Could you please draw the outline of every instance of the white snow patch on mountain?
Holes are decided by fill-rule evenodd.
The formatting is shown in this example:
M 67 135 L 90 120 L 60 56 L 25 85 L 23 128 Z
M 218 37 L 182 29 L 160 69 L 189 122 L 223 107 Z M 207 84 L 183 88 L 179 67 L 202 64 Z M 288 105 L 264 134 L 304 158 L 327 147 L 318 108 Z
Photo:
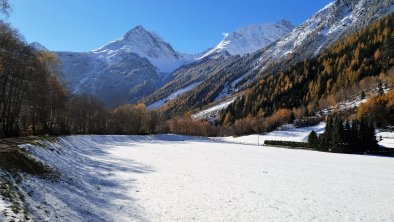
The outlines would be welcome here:
M 336 40 L 338 36 L 357 23 L 361 19 L 365 19 L 373 15 L 368 14 L 368 7 L 371 7 L 371 1 L 363 0 L 358 0 L 356 1 L 335 1 L 330 3 L 316 13 L 309 19 L 286 35 L 264 52 L 260 59 L 263 62 L 275 60 L 282 58 L 290 54 L 295 53 L 295 49 L 302 50 L 306 50 L 311 44 L 313 48 L 313 55 L 317 55 L 323 49 Z M 390 12 L 393 5 L 390 5 L 390 8 L 383 9 L 379 11 L 380 15 Z M 304 51 L 296 51 L 298 53 L 308 53 Z
M 209 121 L 212 122 L 217 119 L 218 116 L 220 111 L 227 108 L 227 107 L 235 101 L 236 97 L 235 97 L 231 99 L 230 99 L 213 106 L 209 108 L 192 115 L 192 118 L 195 119 L 204 119 Z
M 236 31 L 232 33 L 223 33 L 224 39 L 214 48 L 210 50 L 201 57 L 199 59 L 207 57 L 211 55 L 217 54 L 225 51 L 232 55 L 242 55 L 254 52 L 274 42 L 280 38 L 284 35 L 288 33 L 293 29 L 293 25 L 289 22 L 285 20 L 282 20 L 275 24 L 269 24 L 271 23 L 263 24 L 249 25 Z
M 163 99 L 161 99 L 147 106 L 148 109 L 151 110 L 159 108 L 165 104 L 167 102 L 174 99 L 187 92 L 190 91 L 200 84 L 202 82 L 197 82 L 193 83 L 188 86 L 178 90 L 170 95 Z

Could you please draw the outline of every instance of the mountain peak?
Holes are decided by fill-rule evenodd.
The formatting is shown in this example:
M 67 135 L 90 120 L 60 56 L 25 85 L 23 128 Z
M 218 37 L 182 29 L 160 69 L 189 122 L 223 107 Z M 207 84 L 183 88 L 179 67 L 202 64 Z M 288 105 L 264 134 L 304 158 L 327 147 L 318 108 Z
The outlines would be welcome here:
M 150 33 L 149 31 L 145 29 L 142 25 L 139 25 L 135 27 L 126 33 L 125 36 L 130 35 L 128 34 L 143 33 Z
M 142 26 L 143 25 L 138 25 L 126 33 L 123 37 L 123 39 L 128 40 L 135 38 L 141 38 L 139 37 L 149 38 L 153 38 L 159 41 L 163 41 L 161 37 L 157 33 L 150 31 L 149 31 Z
M 290 28 L 292 29 L 294 28 L 293 24 L 288 20 L 286 19 L 282 19 L 276 23 L 277 25 Z
M 137 25 L 136 27 L 131 30 L 147 30 L 141 25 Z
M 109 43 L 98 49 L 91 51 L 103 58 L 113 61 L 121 59 L 131 52 L 141 57 L 148 59 L 151 63 L 161 71 L 167 73 L 171 72 L 182 65 L 192 61 L 192 59 L 184 56 L 173 49 L 171 45 L 163 40 L 160 35 L 155 32 L 149 31 L 142 26 L 138 25 L 129 31 L 120 38 L 119 39 Z

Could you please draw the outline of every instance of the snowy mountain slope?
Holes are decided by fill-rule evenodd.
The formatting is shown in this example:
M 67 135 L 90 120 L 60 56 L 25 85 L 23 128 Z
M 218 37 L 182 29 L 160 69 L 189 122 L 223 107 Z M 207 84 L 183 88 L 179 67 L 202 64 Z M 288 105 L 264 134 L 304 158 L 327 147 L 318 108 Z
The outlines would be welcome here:
M 231 55 L 243 55 L 248 53 L 252 53 L 262 48 L 263 48 L 276 41 L 284 35 L 288 34 L 294 27 L 288 20 L 282 20 L 274 24 L 269 23 L 263 24 L 249 25 L 231 33 L 224 33 L 224 39 L 215 47 L 204 54 L 200 59 L 212 56 L 218 54 L 227 52 Z
M 235 97 L 228 100 L 224 101 L 209 108 L 201 111 L 197 113 L 192 115 L 193 120 L 194 119 L 201 120 L 207 120 L 210 122 L 214 122 L 217 118 L 221 110 L 226 109 L 229 105 L 235 101 Z
M 197 85 L 201 83 L 202 82 L 195 82 L 183 88 L 182 88 L 175 92 L 170 94 L 170 95 L 163 99 L 161 99 L 151 104 L 147 107 L 150 111 L 151 110 L 159 108 L 167 102 L 174 99 L 183 94 L 191 90 L 197 86 Z
M 54 168 L 60 173 L 59 180 L 51 181 L 25 174 L 20 175 L 20 183 L 15 183 L 28 207 L 28 217 L 33 221 L 213 221 L 340 221 L 347 218 L 357 221 L 393 221 L 394 215 L 391 206 L 394 195 L 394 175 L 392 171 L 394 164 L 391 158 L 362 155 L 352 155 L 256 146 L 257 136 L 233 138 L 201 138 L 173 135 L 135 136 L 85 136 L 60 137 L 56 142 L 46 142 L 41 145 L 22 145 L 35 158 Z M 276 131 L 271 134 L 261 136 L 260 141 L 271 139 L 303 141 L 312 129 L 321 132 L 324 124 L 313 127 Z M 11 205 L 0 198 L 0 220 L 4 221 L 19 220 L 19 215 L 13 215 Z
M 139 56 L 147 59 L 162 72 L 168 73 L 183 65 L 194 61 L 193 56 L 179 53 L 174 50 L 171 45 L 163 40 L 157 33 L 147 31 L 143 26 L 138 26 L 128 32 L 122 37 L 119 39 L 109 43 L 98 49 L 91 51 L 100 57 L 105 58 L 112 62 L 117 62 L 118 59 L 122 57 L 123 52 L 131 52 L 139 55 Z
M 304 59 L 309 58 L 319 53 L 347 33 L 354 31 L 358 28 L 366 26 L 380 17 L 394 10 L 394 0 L 388 0 L 383 1 L 379 0 L 336 0 L 323 8 L 306 21 L 270 47 L 261 55 L 260 59 L 262 63 L 267 63 L 273 59 L 276 60 L 284 58 L 289 55 L 298 55 Z
M 104 102 L 107 107 L 112 107 L 124 103 L 135 103 L 155 90 L 164 84 L 170 72 L 183 65 L 194 61 L 193 57 L 189 55 L 185 55 L 177 52 L 156 33 L 147 31 L 142 26 L 138 26 L 128 32 L 121 38 L 93 51 L 80 53 L 72 52 L 56 52 L 59 58 L 60 63 L 61 77 L 68 85 L 71 90 L 76 93 L 86 93 L 96 95 Z
M 284 35 L 290 32 L 294 28 L 287 20 L 282 20 L 275 24 L 269 24 L 250 25 L 240 29 L 232 33 L 227 33 L 225 37 L 215 48 L 209 49 L 195 56 L 199 61 L 190 65 L 177 70 L 172 75 L 172 79 L 165 85 L 155 93 L 144 100 L 146 102 L 153 105 L 155 107 L 162 106 L 166 96 L 179 90 L 186 87 L 191 84 L 190 78 L 195 79 L 193 82 L 206 80 L 209 75 L 215 75 L 214 72 L 219 69 L 224 69 L 225 65 L 233 61 L 232 55 L 242 55 L 254 52 L 274 42 Z M 185 79 L 189 79 L 186 82 Z
M 162 76 L 158 73 L 156 68 L 148 60 L 133 53 L 126 53 L 116 62 L 110 63 L 104 58 L 99 57 L 95 54 L 90 52 L 86 53 L 57 52 L 60 61 L 61 77 L 72 91 L 80 94 L 87 93 L 95 95 L 102 100 L 107 107 L 114 107 L 123 103 L 136 102 L 142 97 L 147 95 L 163 84 Z
M 161 101 L 168 101 L 166 98 L 172 94 L 189 86 L 198 82 L 204 81 L 211 75 L 216 75 L 216 70 L 223 70 L 223 68 L 234 60 L 233 56 L 231 57 L 221 55 L 214 59 L 210 58 L 205 58 L 195 63 L 183 66 L 172 73 L 170 77 L 168 82 L 161 87 L 143 100 L 148 105 L 156 103 L 157 105 Z M 179 94 L 175 99 L 187 93 L 183 94 Z M 163 102 L 160 106 L 164 104 Z
M 314 57 L 317 53 L 325 49 L 345 35 L 360 30 L 385 15 L 394 10 L 394 0 L 380 1 L 382 0 L 338 0 L 329 4 L 314 15 L 309 19 L 289 33 L 270 45 L 253 53 L 242 56 L 237 61 L 222 67 L 222 71 L 216 70 L 214 76 L 212 72 L 207 74 L 207 78 L 199 86 L 206 86 L 196 88 L 184 96 L 173 102 L 171 107 L 166 108 L 165 112 L 172 113 L 180 113 L 201 107 L 220 99 L 222 95 L 230 96 L 241 91 L 254 86 L 259 77 L 269 75 L 275 75 L 288 68 L 300 61 Z M 200 95 L 197 99 L 195 95 Z

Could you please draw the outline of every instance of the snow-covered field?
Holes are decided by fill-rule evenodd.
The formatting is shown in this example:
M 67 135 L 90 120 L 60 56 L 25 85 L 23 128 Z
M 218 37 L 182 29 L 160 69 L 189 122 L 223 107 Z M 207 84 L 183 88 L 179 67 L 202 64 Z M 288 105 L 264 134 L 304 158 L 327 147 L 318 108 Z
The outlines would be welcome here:
M 324 133 L 325 123 L 323 122 L 315 126 L 300 128 L 296 128 L 292 125 L 288 125 L 282 126 L 283 130 L 277 130 L 264 135 L 258 135 L 256 134 L 238 137 L 228 137 L 216 138 L 220 141 L 233 143 L 253 145 L 263 145 L 265 140 L 273 140 L 290 141 L 303 142 L 307 142 L 308 137 L 312 130 L 319 134 Z
M 386 157 L 338 154 L 301 150 L 294 150 L 253 145 L 256 138 L 215 138 L 200 138 L 172 135 L 159 135 L 155 136 L 77 136 L 63 137 L 56 143 L 47 143 L 45 148 L 28 145 L 24 147 L 36 157 L 57 168 L 61 173 L 61 181 L 51 182 L 26 175 L 20 186 L 26 194 L 26 200 L 32 209 L 32 219 L 38 221 L 225 221 L 394 221 L 394 159 Z M 297 131 L 293 129 L 269 134 L 261 138 L 291 138 L 302 141 L 308 133 L 306 129 Z M 0 218 L 4 217 L 1 213 L 6 205 L 0 201 Z M 321 125 L 314 128 L 319 132 Z
M 390 132 L 382 131 L 377 133 L 377 138 L 379 142 L 379 145 L 383 146 L 387 148 L 391 148 L 394 149 L 394 132 Z

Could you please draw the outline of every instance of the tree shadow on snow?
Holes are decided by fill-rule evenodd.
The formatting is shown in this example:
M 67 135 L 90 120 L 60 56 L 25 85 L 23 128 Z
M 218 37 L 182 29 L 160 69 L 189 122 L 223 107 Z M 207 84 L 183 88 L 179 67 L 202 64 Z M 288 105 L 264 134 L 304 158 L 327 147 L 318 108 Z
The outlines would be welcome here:
M 138 192 L 135 187 L 135 174 L 142 174 L 154 172 L 152 168 L 128 158 L 113 157 L 107 150 L 107 146 L 120 145 L 125 145 L 133 147 L 129 142 L 145 141 L 147 138 L 133 138 L 126 136 L 74 136 L 59 138 L 58 142 L 44 144 L 51 149 L 45 149 L 30 145 L 25 147 L 36 157 L 57 169 L 61 174 L 60 180 L 53 182 L 35 178 L 30 178 L 30 181 L 26 181 L 25 191 L 30 194 L 30 198 L 33 217 L 39 220 L 48 220 L 91 221 L 128 221 L 132 220 L 145 221 L 143 209 L 140 208 L 133 196 L 133 192 Z

